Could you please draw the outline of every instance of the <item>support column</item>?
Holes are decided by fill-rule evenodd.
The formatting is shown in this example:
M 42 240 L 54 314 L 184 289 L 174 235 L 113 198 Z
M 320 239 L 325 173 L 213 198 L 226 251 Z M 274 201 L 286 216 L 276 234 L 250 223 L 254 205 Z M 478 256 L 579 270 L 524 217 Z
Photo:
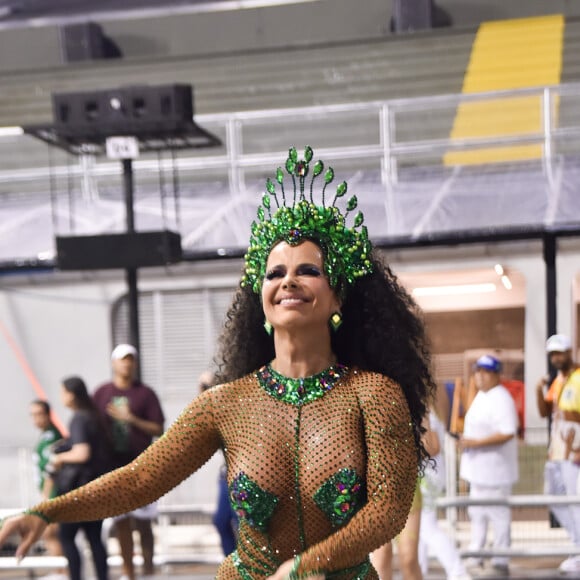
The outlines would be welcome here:
M 139 303 L 138 305 L 138 273 L 137 268 L 132 267 L 125 270 L 128 293 L 129 340 L 140 353 Z M 134 187 L 132 159 L 122 159 L 125 204 L 127 233 L 135 233 L 134 212 Z M 138 367 L 137 373 L 140 375 L 140 371 Z

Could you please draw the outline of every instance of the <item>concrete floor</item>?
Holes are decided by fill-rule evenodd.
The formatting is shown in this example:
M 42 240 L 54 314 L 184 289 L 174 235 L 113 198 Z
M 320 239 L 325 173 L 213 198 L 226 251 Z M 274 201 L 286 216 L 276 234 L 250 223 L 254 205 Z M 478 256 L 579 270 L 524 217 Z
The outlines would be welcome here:
M 513 559 L 510 565 L 511 572 L 508 580 L 522 580 L 526 579 L 541 580 L 547 580 L 580 578 L 580 575 L 563 575 L 558 572 L 558 566 L 561 561 L 560 558 L 529 558 L 525 559 Z M 215 577 L 217 565 L 213 564 L 181 564 L 177 565 L 164 566 L 159 569 L 155 576 L 149 577 L 145 580 L 169 580 L 173 578 L 188 578 L 192 580 L 210 580 Z M 38 569 L 33 571 L 23 569 L 19 570 L 0 571 L 0 578 L 4 580 L 17 580 L 25 578 L 41 580 L 43 575 L 50 573 L 50 571 Z M 435 561 L 424 580 L 445 580 L 445 574 Z M 111 575 L 111 580 L 118 580 L 120 576 L 119 568 L 113 568 Z M 392 580 L 402 580 L 400 573 L 396 572 Z M 479 577 L 474 576 L 474 580 Z

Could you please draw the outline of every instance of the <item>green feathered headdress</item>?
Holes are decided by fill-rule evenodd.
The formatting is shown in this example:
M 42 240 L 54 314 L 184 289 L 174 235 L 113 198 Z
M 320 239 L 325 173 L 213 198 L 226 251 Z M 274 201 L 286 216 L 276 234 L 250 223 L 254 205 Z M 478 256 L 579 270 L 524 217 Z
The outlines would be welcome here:
M 259 295 L 266 270 L 267 259 L 273 246 L 282 240 L 294 246 L 305 240 L 311 240 L 321 247 L 325 255 L 324 268 L 331 286 L 340 296 L 358 278 L 368 274 L 373 270 L 370 258 L 371 247 L 366 226 L 362 225 L 365 218 L 360 211 L 355 215 L 352 227 L 346 227 L 346 217 L 357 208 L 357 197 L 352 195 L 346 204 L 346 213 L 342 214 L 335 203 L 347 193 L 347 184 L 344 180 L 337 186 L 331 204 L 325 205 L 326 189 L 334 181 L 334 171 L 330 166 L 325 170 L 323 162 L 319 160 L 310 167 L 313 156 L 313 148 L 306 146 L 303 159 L 299 160 L 295 147 L 290 148 L 285 168 L 292 179 L 293 189 L 289 200 L 284 185 L 285 174 L 281 167 L 277 169 L 275 183 L 269 177 L 266 183 L 266 189 L 257 213 L 258 220 L 252 223 L 250 242 L 245 258 L 245 269 L 240 285 L 250 287 Z M 313 194 L 314 183 L 320 176 L 323 181 L 320 205 L 314 203 Z M 308 198 L 305 192 L 306 180 L 311 170 L 312 174 L 310 181 Z M 277 207 L 272 209 L 272 197 Z M 276 182 L 280 190 L 278 196 Z

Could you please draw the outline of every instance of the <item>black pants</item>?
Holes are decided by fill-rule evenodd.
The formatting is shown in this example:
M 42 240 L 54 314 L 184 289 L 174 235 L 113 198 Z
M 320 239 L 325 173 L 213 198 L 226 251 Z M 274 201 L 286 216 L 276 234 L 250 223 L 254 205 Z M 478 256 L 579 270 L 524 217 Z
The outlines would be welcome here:
M 75 542 L 75 538 L 78 531 L 82 528 L 89 543 L 98 580 L 108 580 L 108 574 L 107 553 L 101 537 L 102 520 L 97 521 L 73 523 L 63 523 L 59 525 L 59 535 L 65 557 L 67 558 L 71 580 L 82 580 L 81 567 L 81 556 Z

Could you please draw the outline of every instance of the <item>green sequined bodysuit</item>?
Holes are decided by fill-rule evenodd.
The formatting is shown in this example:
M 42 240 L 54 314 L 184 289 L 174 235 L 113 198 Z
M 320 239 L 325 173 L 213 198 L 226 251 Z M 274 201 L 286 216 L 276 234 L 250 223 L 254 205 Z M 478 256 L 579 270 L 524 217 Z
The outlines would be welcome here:
M 299 576 L 318 571 L 330 578 L 378 578 L 368 563 L 368 553 L 397 535 L 405 523 L 411 504 L 417 476 L 417 456 L 407 403 L 399 386 L 380 374 L 358 371 L 337 365 L 316 376 L 301 380 L 284 380 L 268 366 L 235 381 L 210 389 L 192 401 L 166 433 L 130 464 L 64 496 L 37 505 L 33 509 L 58 522 L 100 519 L 131 510 L 162 496 L 204 464 L 221 447 L 226 457 L 231 502 L 240 516 L 238 550 L 223 562 L 218 572 L 218 579 L 262 579 L 272 574 L 281 563 L 300 553 Z

